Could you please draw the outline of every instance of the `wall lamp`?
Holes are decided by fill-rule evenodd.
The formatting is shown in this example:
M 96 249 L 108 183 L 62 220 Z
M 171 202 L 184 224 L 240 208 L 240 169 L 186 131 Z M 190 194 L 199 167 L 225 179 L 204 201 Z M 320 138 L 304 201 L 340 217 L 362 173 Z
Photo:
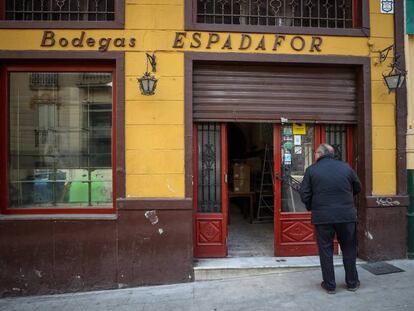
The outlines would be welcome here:
M 154 95 L 158 80 L 148 71 L 148 66 L 150 63 L 152 71 L 152 72 L 156 72 L 156 61 L 155 54 L 149 55 L 151 54 L 146 53 L 146 71 L 141 78 L 137 78 L 140 90 L 142 95 Z
M 397 64 L 399 56 L 395 56 L 393 62 L 388 66 L 392 68 L 391 69 L 385 76 L 383 73 L 383 78 L 385 82 L 390 94 L 393 90 L 394 91 L 402 86 L 406 78 L 407 71 L 399 69 Z

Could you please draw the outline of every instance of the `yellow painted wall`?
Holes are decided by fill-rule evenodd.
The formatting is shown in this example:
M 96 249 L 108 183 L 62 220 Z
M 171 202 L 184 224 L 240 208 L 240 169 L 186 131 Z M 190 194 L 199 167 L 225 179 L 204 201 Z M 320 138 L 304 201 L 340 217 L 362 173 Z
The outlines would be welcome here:
M 379 63 L 378 53 L 371 53 L 372 97 L 372 125 L 373 147 L 372 153 L 373 159 L 373 195 L 392 194 L 396 194 L 396 149 L 395 114 L 395 96 L 393 93 L 389 94 L 387 89 L 383 82 L 382 73 L 386 73 L 390 70 L 388 66 L 392 60 L 391 56 L 383 64 Z M 371 37 L 369 43 L 373 51 L 384 49 L 394 43 L 394 16 L 391 14 L 380 14 L 379 1 L 370 0 L 370 17 Z M 390 56 L 394 55 L 391 52 Z
M 408 110 L 407 127 L 407 169 L 414 169 L 414 80 L 413 76 L 414 72 L 414 35 L 407 35 L 405 39 L 406 57 L 407 79 L 407 89 L 408 101 L 407 106 Z
M 192 50 L 189 45 L 192 32 L 188 32 L 182 49 L 172 49 L 176 31 L 184 31 L 184 0 L 126 0 L 125 30 L 86 30 L 86 37 L 101 38 L 136 38 L 135 47 L 115 48 L 112 41 L 108 50 L 126 50 L 125 126 L 126 130 L 126 191 L 128 197 L 184 197 L 184 51 Z M 224 52 L 298 54 L 372 56 L 372 113 L 373 135 L 373 190 L 375 194 L 394 194 L 396 190 L 395 119 L 395 99 L 393 94 L 389 94 L 382 80 L 381 73 L 387 71 L 390 58 L 383 64 L 379 64 L 377 51 L 393 44 L 393 15 L 380 14 L 378 0 L 370 0 L 371 38 L 323 36 L 322 53 L 312 52 L 307 48 L 300 52 L 294 51 L 288 43 L 293 36 L 286 34 L 286 42 L 276 51 L 272 51 L 274 34 L 265 34 L 267 51 L 255 51 L 256 43 L 262 38 L 263 34 L 250 34 L 254 43 L 250 49 L 243 51 L 235 49 Z M 0 29 L 0 50 L 57 50 L 62 51 L 77 50 L 97 50 L 98 46 L 81 48 L 56 46 L 47 48 L 40 46 L 44 30 L 24 30 Z M 138 90 L 136 78 L 145 72 L 145 55 L 147 51 L 156 53 L 158 65 L 156 75 L 159 80 L 155 96 L 142 96 Z M 201 52 L 222 52 L 221 47 L 227 37 L 228 33 L 220 33 L 221 41 L 210 49 L 206 49 L 208 32 L 202 32 L 203 45 L 196 51 Z M 82 30 L 53 30 L 57 40 L 63 36 L 71 40 L 79 36 Z M 231 37 L 233 46 L 240 45 L 240 33 L 232 33 Z M 303 36 L 308 45 L 312 36 Z

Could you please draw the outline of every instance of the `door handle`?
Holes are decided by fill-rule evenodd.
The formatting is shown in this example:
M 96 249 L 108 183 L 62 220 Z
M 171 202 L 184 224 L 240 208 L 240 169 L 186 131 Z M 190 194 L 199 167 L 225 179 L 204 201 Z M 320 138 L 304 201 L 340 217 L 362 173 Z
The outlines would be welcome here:
M 224 175 L 224 181 L 227 185 L 228 181 L 228 175 L 226 172 Z

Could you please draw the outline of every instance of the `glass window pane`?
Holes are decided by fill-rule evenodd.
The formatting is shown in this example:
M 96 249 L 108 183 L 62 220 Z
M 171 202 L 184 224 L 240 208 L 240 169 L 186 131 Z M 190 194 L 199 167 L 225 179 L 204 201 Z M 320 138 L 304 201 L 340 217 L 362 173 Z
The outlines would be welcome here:
M 281 155 L 282 157 L 282 185 L 281 189 L 282 199 L 282 212 L 307 212 L 305 205 L 301 201 L 299 191 L 301 181 L 302 182 L 305 170 L 309 166 L 313 163 L 314 143 L 314 129 L 313 125 L 305 124 L 304 132 L 296 132 L 292 125 L 282 125 Z
M 112 73 L 92 72 L 61 73 L 49 72 L 10 72 L 9 77 L 9 186 L 9 205 L 14 208 L 35 207 L 73 207 L 112 206 Z

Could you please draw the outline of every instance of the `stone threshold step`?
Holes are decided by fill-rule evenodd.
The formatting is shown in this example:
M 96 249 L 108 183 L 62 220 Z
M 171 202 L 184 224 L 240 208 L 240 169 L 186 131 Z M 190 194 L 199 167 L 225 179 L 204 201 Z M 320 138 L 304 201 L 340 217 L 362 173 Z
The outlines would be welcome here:
M 319 269 L 320 265 L 318 256 L 305 256 L 301 257 L 234 257 L 211 259 L 198 259 L 194 260 L 194 277 L 196 281 L 213 280 L 235 277 L 249 276 L 263 274 L 299 271 L 305 269 Z M 343 265 L 341 256 L 334 256 L 334 265 L 339 266 Z M 358 259 L 357 263 L 359 264 L 364 262 Z

